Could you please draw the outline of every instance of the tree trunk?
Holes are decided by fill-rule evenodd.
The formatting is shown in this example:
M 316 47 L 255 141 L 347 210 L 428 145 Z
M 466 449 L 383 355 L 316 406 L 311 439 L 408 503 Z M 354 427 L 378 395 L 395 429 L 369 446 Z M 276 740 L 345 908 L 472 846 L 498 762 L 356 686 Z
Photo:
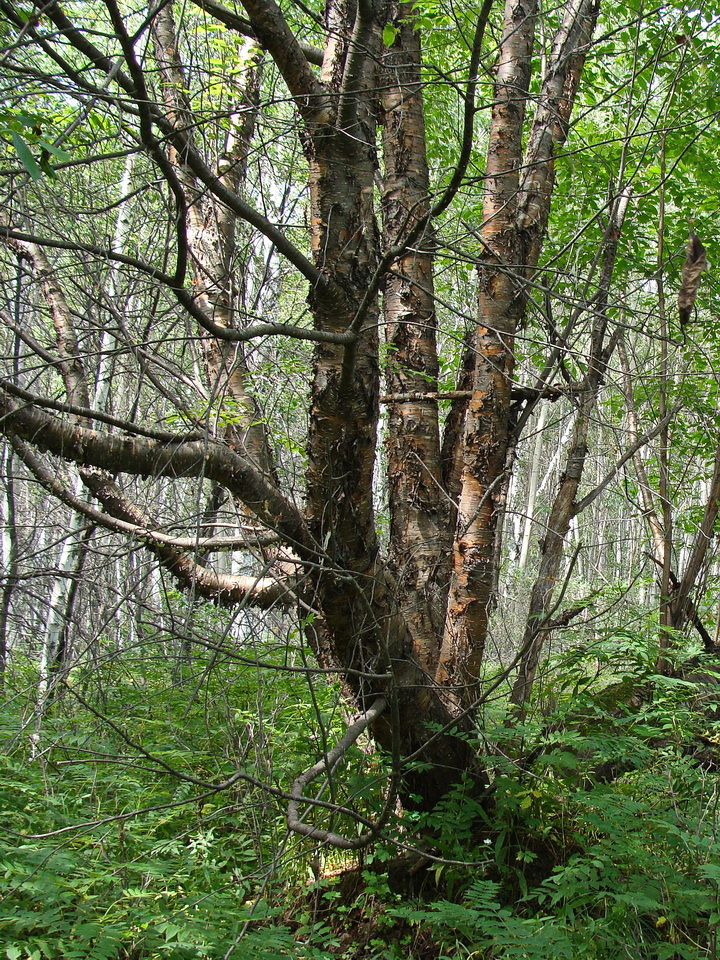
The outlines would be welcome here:
M 471 399 L 467 407 L 463 429 L 462 458 L 463 466 L 447 615 L 436 680 L 451 691 L 458 704 L 472 705 L 486 641 L 495 580 L 495 536 L 498 520 L 496 497 L 504 479 L 510 427 L 511 383 L 514 367 L 514 342 L 517 326 L 524 313 L 526 294 L 516 268 L 524 261 L 516 222 L 523 132 L 537 12 L 535 0 L 509 1 L 506 6 L 489 139 L 481 236 L 486 253 L 479 265 L 480 283 L 478 319 L 474 342 L 474 369 Z
M 389 396 L 387 440 L 389 503 L 391 517 L 389 559 L 397 585 L 399 605 L 413 639 L 413 647 L 419 663 L 431 675 L 436 667 L 447 596 L 450 549 L 448 521 L 450 499 L 444 489 L 441 470 L 438 401 L 427 395 L 437 391 L 438 368 L 431 231 L 428 227 L 411 248 L 398 258 L 385 282 L 383 302 L 389 357 L 386 367 L 386 385 Z M 400 246 L 404 237 L 429 210 L 429 187 L 421 77 L 420 37 L 413 27 L 411 3 L 402 3 L 393 11 L 393 24 L 397 32 L 393 46 L 385 52 L 382 81 L 384 172 L 383 204 L 385 248 Z
M 480 236 L 486 252 L 479 265 L 480 288 L 472 398 L 466 410 L 463 438 L 463 470 L 447 619 L 436 680 L 466 709 L 477 699 L 477 682 L 487 639 L 497 573 L 499 524 L 510 466 L 509 456 L 514 437 L 511 388 L 514 371 L 514 340 L 525 314 L 528 296 L 527 281 L 534 277 L 546 230 L 553 187 L 556 145 L 564 141 L 585 54 L 585 46 L 594 29 L 598 11 L 596 0 L 576 0 L 566 5 L 542 85 L 524 156 L 522 146 L 525 108 L 529 85 L 537 6 L 532 1 L 507 4 L 489 139 L 483 221 Z

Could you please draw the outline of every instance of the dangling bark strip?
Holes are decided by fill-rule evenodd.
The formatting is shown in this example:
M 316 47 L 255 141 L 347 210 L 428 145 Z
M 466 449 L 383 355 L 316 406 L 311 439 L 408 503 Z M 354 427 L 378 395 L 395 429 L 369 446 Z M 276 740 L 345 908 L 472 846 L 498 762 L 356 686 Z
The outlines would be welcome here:
M 686 256 L 682 269 L 682 281 L 678 296 L 678 309 L 681 328 L 685 326 L 690 319 L 697 295 L 702 275 L 708 268 L 708 262 L 705 248 L 697 236 L 691 232 L 686 248 Z

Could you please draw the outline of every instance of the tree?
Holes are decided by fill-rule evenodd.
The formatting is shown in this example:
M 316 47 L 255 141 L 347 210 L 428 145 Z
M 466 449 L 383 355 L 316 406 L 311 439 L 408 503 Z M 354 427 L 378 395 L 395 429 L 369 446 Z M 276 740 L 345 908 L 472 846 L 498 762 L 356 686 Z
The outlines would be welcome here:
M 529 700 L 546 637 L 582 611 L 582 602 L 561 612 L 564 555 L 572 524 L 667 421 L 630 431 L 631 442 L 598 485 L 582 494 L 590 431 L 625 327 L 612 290 L 628 207 L 661 115 L 652 90 L 681 87 L 697 58 L 674 40 L 684 15 L 669 6 L 662 26 L 633 21 L 635 44 L 613 68 L 601 60 L 621 26 L 610 11 L 597 39 L 597 0 L 573 0 L 547 13 L 533 0 L 459 10 L 455 22 L 429 4 L 329 1 L 323 13 L 301 4 L 282 9 L 272 0 L 243 0 L 243 11 L 202 0 L 177 23 L 173 4 L 22 4 L 0 0 L 7 45 L 5 83 L 19 88 L 8 121 L 16 154 L 1 231 L 7 270 L 20 269 L 22 289 L 15 314 L 9 298 L 2 315 L 6 333 L 23 343 L 21 370 L 2 379 L 2 430 L 14 454 L 42 487 L 93 525 L 139 540 L 190 597 L 227 607 L 293 608 L 321 669 L 339 672 L 360 713 L 338 745 L 293 784 L 289 812 L 292 828 L 346 847 L 368 843 L 378 825 L 354 839 L 305 822 L 299 812 L 306 785 L 335 765 L 366 728 L 390 758 L 393 773 L 386 801 L 430 808 L 466 777 L 477 794 L 488 788 L 482 759 L 473 742 L 479 706 L 517 668 L 511 699 L 520 718 Z M 489 679 L 486 658 L 503 557 L 503 534 L 518 448 L 540 404 L 564 403 L 572 419 L 562 478 L 547 517 L 524 630 L 505 671 Z M 589 56 L 588 110 L 602 84 L 631 85 L 631 101 L 607 112 L 608 145 L 591 113 L 583 129 L 609 170 L 601 178 L 583 169 L 589 196 L 571 197 L 574 110 Z M 270 411 L 278 399 L 262 370 L 286 368 L 311 348 L 305 367 L 309 408 L 302 444 L 304 477 L 284 451 Z M 476 274 L 474 298 L 452 315 L 437 266 L 456 258 Z M 254 571 L 242 574 L 207 560 L 221 548 L 256 556 Z M 690 615 L 686 595 L 707 557 L 694 552 L 673 626 L 680 630 Z M 207 532 L 223 502 L 237 505 L 231 538 Z M 436 131 L 450 106 L 461 111 L 456 143 L 441 143 Z M 567 208 L 546 251 L 558 175 Z M 94 506 L 57 470 L 58 459 L 75 465 Z M 135 157 L 131 186 L 110 190 L 126 157 Z M 381 485 L 387 486 L 388 537 L 377 532 Z M 439 340 L 458 360 L 442 383 Z M 135 219 L 122 233 L 109 227 L 119 210 Z M 111 376 L 114 398 L 107 410 L 99 386 Z M 145 502 L 161 480 L 156 516 Z M 700 526 L 706 542 L 717 511 Z M 295 411 L 290 433 L 298 433 L 304 419 Z

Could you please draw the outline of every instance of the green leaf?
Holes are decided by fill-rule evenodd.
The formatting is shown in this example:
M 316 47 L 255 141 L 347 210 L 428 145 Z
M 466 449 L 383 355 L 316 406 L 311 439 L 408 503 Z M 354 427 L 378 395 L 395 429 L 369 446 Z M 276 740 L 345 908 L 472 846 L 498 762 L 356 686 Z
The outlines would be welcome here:
M 67 161 L 71 159 L 71 157 L 69 153 L 43 140 L 38 140 L 38 144 L 46 151 L 62 161 Z
M 40 167 L 35 160 L 29 147 L 22 137 L 16 131 L 12 131 L 11 135 L 18 157 L 33 181 L 39 180 L 42 176 L 42 172 Z
M 386 47 L 392 47 L 399 32 L 399 29 L 387 23 L 383 30 L 383 42 Z

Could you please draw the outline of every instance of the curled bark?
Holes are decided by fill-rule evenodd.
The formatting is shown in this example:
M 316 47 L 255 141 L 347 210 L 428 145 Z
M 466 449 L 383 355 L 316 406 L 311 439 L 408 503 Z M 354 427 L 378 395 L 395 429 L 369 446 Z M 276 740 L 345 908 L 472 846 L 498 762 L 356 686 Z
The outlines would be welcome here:
M 681 329 L 689 322 L 696 299 L 702 274 L 708 269 L 708 262 L 705 248 L 697 236 L 691 232 L 686 248 L 686 255 L 682 270 L 682 279 L 678 297 L 678 310 Z

